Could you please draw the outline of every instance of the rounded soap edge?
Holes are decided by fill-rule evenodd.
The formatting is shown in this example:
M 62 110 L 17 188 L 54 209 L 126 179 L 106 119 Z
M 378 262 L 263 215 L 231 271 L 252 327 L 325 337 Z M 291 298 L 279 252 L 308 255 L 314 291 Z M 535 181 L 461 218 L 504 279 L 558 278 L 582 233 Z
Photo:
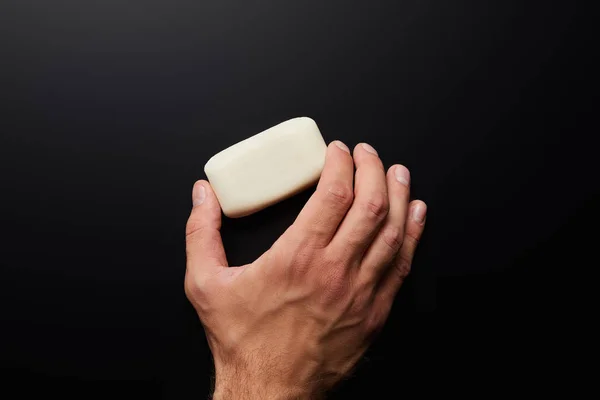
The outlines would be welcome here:
M 205 173 L 208 177 L 208 173 L 207 170 L 209 170 L 210 171 L 215 159 L 222 151 L 220 151 L 209 158 L 205 164 L 203 169 Z
M 308 124 L 313 126 L 320 132 L 318 125 L 314 119 L 310 117 L 306 116 L 301 116 L 289 120 L 287 121 L 296 120 L 300 120 L 304 121 Z
M 255 140 L 259 137 L 265 134 L 268 134 L 272 129 L 291 122 L 300 120 L 315 128 L 322 136 L 319 129 L 317 124 L 312 118 L 305 116 L 301 116 L 297 117 L 294 117 L 280 122 L 276 124 L 257 133 L 251 135 L 219 151 L 209 158 L 204 167 L 205 173 L 207 168 L 211 168 L 218 156 L 222 157 L 226 154 L 231 153 L 234 149 L 239 148 L 240 145 L 245 142 L 247 143 Z

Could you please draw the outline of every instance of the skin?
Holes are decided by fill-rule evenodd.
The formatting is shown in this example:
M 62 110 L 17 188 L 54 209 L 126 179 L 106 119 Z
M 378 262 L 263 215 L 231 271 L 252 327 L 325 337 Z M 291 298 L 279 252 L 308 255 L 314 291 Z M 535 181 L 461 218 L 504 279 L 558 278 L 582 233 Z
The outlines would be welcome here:
M 328 147 L 325 166 L 316 190 L 294 222 L 272 247 L 251 264 L 229 268 L 220 235 L 221 209 L 208 181 L 197 181 L 193 189 L 193 208 L 186 227 L 187 266 L 185 280 L 185 292 L 201 319 L 214 360 L 216 373 L 214 399 L 319 399 L 352 369 L 386 321 L 396 294 L 410 270 L 414 253 L 424 228 L 426 204 L 418 200 L 409 202 L 410 173 L 404 166 L 394 165 L 387 172 L 374 149 L 366 144 L 358 144 L 352 154 L 342 142 L 334 141 Z

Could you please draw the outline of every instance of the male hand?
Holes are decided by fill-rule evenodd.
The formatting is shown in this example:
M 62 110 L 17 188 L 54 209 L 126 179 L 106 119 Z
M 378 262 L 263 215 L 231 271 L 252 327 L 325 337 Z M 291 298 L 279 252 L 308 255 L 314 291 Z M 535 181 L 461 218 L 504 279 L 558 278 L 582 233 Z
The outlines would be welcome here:
M 386 172 L 375 150 L 367 144 L 356 145 L 353 158 L 345 145 L 337 140 L 329 145 L 324 168 L 316 190 L 294 222 L 272 247 L 251 264 L 228 268 L 220 234 L 221 210 L 217 199 L 208 182 L 198 180 L 193 189 L 193 208 L 186 227 L 187 265 L 185 284 L 186 295 L 194 306 L 204 326 L 208 342 L 214 358 L 216 377 L 214 399 L 299 399 L 319 397 L 351 370 L 386 321 L 396 293 L 410 270 L 414 252 L 424 227 L 426 205 L 421 201 L 409 201 L 409 172 L 404 166 L 394 165 Z

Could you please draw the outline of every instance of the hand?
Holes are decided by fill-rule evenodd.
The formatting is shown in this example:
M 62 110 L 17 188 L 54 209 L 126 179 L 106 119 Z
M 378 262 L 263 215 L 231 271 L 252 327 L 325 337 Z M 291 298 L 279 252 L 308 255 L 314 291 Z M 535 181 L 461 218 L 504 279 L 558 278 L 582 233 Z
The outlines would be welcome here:
M 217 199 L 208 182 L 198 180 L 193 189 L 193 208 L 186 227 L 187 265 L 185 281 L 186 295 L 194 306 L 204 326 L 208 342 L 214 358 L 216 377 L 214 399 L 291 399 L 319 397 L 349 372 L 367 348 L 370 342 L 386 321 L 396 293 L 410 270 L 414 252 L 424 227 L 426 205 L 420 201 L 409 202 L 409 171 L 401 165 L 392 166 L 386 173 L 380 159 L 372 147 L 359 144 L 354 151 L 354 160 L 345 144 L 337 141 L 329 145 L 324 168 L 316 190 L 294 222 L 269 250 L 251 264 L 229 268 L 220 236 L 221 212 Z

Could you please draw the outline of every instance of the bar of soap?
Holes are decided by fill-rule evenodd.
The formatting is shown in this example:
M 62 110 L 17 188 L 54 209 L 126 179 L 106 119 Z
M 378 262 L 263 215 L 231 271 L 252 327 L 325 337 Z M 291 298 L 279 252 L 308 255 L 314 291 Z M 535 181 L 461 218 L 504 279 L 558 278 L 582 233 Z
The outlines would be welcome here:
M 283 122 L 231 146 L 211 157 L 205 165 L 204 170 L 218 199 L 224 214 L 231 218 L 238 218 L 252 214 L 302 191 L 318 181 L 324 165 L 327 146 L 314 120 L 307 117 L 298 117 Z

